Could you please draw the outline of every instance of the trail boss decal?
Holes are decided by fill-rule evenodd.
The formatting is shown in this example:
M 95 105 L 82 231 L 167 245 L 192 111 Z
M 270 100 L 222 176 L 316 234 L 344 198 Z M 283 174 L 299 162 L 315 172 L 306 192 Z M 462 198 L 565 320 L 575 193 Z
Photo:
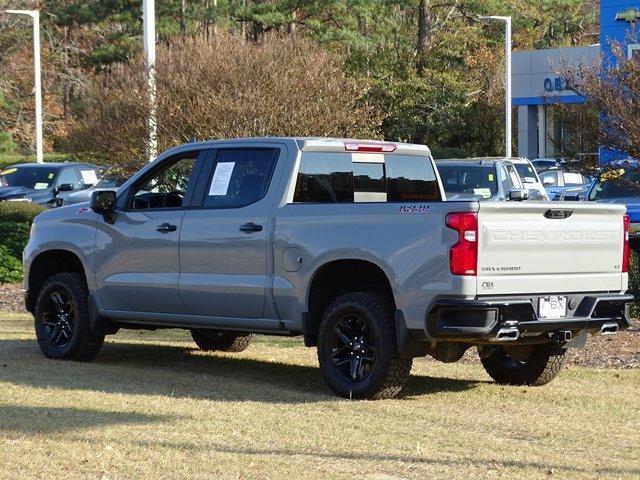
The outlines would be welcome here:
M 420 204 L 418 205 L 401 205 L 398 209 L 398 214 L 428 214 L 430 210 L 430 204 Z

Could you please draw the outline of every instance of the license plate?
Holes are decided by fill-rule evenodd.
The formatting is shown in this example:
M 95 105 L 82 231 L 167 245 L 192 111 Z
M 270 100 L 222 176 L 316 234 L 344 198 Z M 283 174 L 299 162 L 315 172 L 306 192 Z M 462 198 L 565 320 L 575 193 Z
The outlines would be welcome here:
M 545 319 L 552 319 L 565 317 L 567 308 L 567 297 L 561 296 L 551 296 L 547 297 L 541 297 L 539 300 L 539 317 Z

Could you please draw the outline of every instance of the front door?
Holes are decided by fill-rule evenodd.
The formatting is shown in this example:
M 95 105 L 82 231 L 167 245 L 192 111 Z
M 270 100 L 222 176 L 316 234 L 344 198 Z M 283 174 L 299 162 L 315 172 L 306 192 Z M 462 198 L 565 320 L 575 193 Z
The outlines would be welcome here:
M 107 310 L 177 314 L 184 313 L 185 309 L 178 294 L 179 262 L 179 242 L 182 220 L 191 196 L 195 179 L 194 172 L 201 152 L 192 151 L 163 160 L 146 174 L 127 191 L 125 207 L 118 210 L 113 224 L 99 219 L 95 243 L 96 283 L 101 305 Z
M 183 218 L 180 250 L 181 275 L 179 282 L 180 295 L 189 314 L 250 319 L 260 319 L 263 315 L 266 295 L 269 216 L 273 203 L 275 183 L 272 179 L 280 149 L 276 148 L 253 148 L 220 149 L 214 152 L 215 159 L 204 178 L 198 204 L 188 211 Z

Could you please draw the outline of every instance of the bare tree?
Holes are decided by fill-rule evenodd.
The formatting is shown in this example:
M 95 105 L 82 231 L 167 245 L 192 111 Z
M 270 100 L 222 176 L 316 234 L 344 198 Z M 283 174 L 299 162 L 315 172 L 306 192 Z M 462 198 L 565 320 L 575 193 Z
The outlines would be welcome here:
M 626 47 L 618 43 L 612 43 L 612 49 L 614 62 L 598 67 L 588 64 L 581 64 L 577 66 L 564 65 L 559 68 L 557 73 L 566 78 L 572 90 L 583 97 L 587 105 L 600 113 L 600 119 L 598 133 L 600 144 L 607 148 L 628 154 L 631 158 L 640 159 L 640 61 L 637 57 L 631 59 L 626 56 Z
M 191 139 L 206 139 L 276 135 L 281 136 L 356 136 L 377 138 L 381 119 L 376 109 L 364 101 L 369 85 L 344 76 L 342 58 L 320 50 L 311 42 L 297 38 L 265 35 L 261 44 L 248 43 L 240 36 L 221 36 L 212 44 L 203 39 L 185 38 L 160 47 L 157 65 L 158 113 L 158 138 L 160 147 L 164 149 Z M 138 60 L 95 79 L 85 93 L 86 106 L 70 126 L 68 147 L 74 152 L 87 154 L 97 161 L 120 165 L 130 172 L 142 164 L 146 147 L 145 119 L 147 114 L 144 77 Z

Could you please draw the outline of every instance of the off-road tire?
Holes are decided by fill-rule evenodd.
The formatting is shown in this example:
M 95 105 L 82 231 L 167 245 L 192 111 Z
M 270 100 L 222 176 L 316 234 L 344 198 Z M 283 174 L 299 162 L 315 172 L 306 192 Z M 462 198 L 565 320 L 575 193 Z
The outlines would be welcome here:
M 388 298 L 381 294 L 369 292 L 355 292 L 345 294 L 339 297 L 327 307 L 320 325 L 318 335 L 318 357 L 321 371 L 325 380 L 331 389 L 338 395 L 345 398 L 360 399 L 385 399 L 394 397 L 402 390 L 409 376 L 413 360 L 400 358 L 398 353 L 393 304 Z M 360 381 L 354 381 L 344 376 L 334 364 L 332 357 L 335 339 L 334 328 L 341 319 L 354 313 L 365 321 L 375 341 L 375 361 L 368 375 Z
M 67 360 L 90 361 L 99 353 L 104 341 L 104 335 L 96 335 L 91 332 L 89 319 L 88 292 L 83 276 L 76 273 L 59 273 L 48 278 L 38 292 L 34 312 L 34 322 L 37 341 L 44 355 L 49 358 Z M 44 313 L 50 310 L 49 303 L 51 294 L 59 292 L 67 296 L 73 308 L 73 323 L 71 338 L 66 345 L 56 346 L 53 340 L 49 337 L 44 321 Z
M 241 352 L 247 349 L 250 344 L 253 335 L 249 333 L 217 330 L 209 330 L 191 329 L 191 334 L 194 341 L 201 350 L 207 351 Z
M 488 356 L 481 359 L 483 366 L 488 374 L 499 384 L 539 386 L 549 383 L 560 372 L 566 357 L 566 350 L 550 343 L 533 346 L 530 356 L 524 361 L 517 361 L 507 353 L 504 347 L 498 347 Z

